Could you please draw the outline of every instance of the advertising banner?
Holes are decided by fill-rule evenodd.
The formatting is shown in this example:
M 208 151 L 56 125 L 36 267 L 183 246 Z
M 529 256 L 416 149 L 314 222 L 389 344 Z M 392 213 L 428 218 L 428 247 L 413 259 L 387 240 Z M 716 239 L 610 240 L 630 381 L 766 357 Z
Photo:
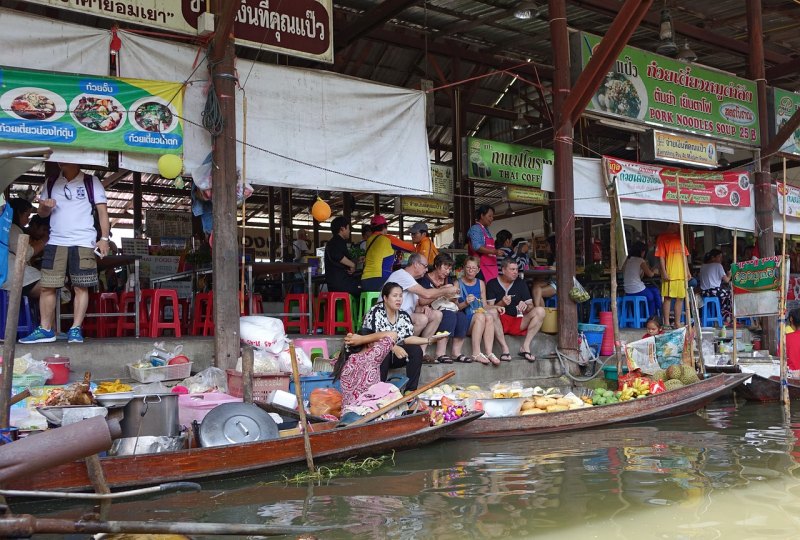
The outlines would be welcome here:
M 552 166 L 554 161 L 554 154 L 552 150 L 468 137 L 467 142 L 467 176 L 472 179 L 484 180 L 507 184 L 511 184 L 542 189 L 543 176 L 545 166 Z
M 754 146 L 761 143 L 758 120 L 756 83 L 730 74 L 676 60 L 631 47 L 626 46 L 587 106 L 587 111 L 637 122 L 645 122 L 649 124 Z M 577 32 L 572 38 L 572 51 L 580 56 L 582 68 L 586 66 L 601 38 L 591 34 Z
M 670 161 L 688 164 L 692 164 L 709 167 L 718 167 L 718 161 L 716 143 L 710 140 L 676 135 L 662 131 L 654 130 L 654 156 L 656 160 Z
M 789 268 L 782 268 L 783 264 L 782 256 L 775 256 L 736 263 L 731 266 L 731 279 L 734 302 L 734 316 L 741 317 L 778 314 L 781 280 L 786 278 L 789 273 Z
M 782 215 L 784 212 L 784 201 L 785 199 L 786 215 L 787 217 L 796 218 L 800 218 L 800 189 L 789 185 L 785 185 L 782 183 L 777 183 L 777 193 L 778 213 Z
M 150 209 L 145 211 L 145 224 L 147 236 L 151 238 L 173 237 L 192 238 L 192 216 L 191 212 L 184 212 L 161 210 Z
M 240 0 L 234 25 L 235 42 L 240 45 L 329 63 L 333 63 L 332 28 L 332 0 Z M 124 22 L 142 25 L 152 29 L 159 28 L 182 34 L 198 35 L 198 18 L 210 9 L 205 0 L 27 0 L 29 2 L 83 13 Z
M 789 91 L 777 88 L 772 88 L 773 96 L 774 118 L 773 134 L 778 132 L 800 106 L 800 95 Z M 781 152 L 797 155 L 800 155 L 800 128 L 791 135 L 781 149 Z
M 258 258 L 269 258 L 270 232 L 268 229 L 252 228 L 249 227 L 244 230 L 244 245 L 245 249 L 252 249 Z M 238 230 L 239 243 L 242 244 L 242 234 L 243 230 L 240 226 Z
M 431 164 L 431 175 L 433 196 L 437 198 L 449 201 L 452 199 L 454 187 L 454 176 L 452 167 L 438 164 Z
M 522 187 L 511 185 L 507 189 L 507 198 L 509 202 L 521 203 L 526 204 L 547 206 L 549 203 L 549 193 L 539 189 Z
M 418 216 L 440 218 L 449 218 L 450 203 L 445 201 L 419 197 L 399 197 L 395 199 L 395 214 L 406 214 L 414 216 Z
M 183 131 L 182 110 L 183 86 L 179 83 L 133 79 L 65 74 L 0 67 L 0 140 L 25 143 L 162 154 L 166 153 L 181 154 L 183 150 Z
M 698 171 L 686 169 L 673 168 L 627 161 L 607 156 L 604 160 L 609 178 L 616 178 L 620 199 L 667 202 L 677 204 L 678 180 L 680 184 L 681 200 L 682 204 L 733 207 L 751 207 L 751 191 L 749 174 L 745 172 Z

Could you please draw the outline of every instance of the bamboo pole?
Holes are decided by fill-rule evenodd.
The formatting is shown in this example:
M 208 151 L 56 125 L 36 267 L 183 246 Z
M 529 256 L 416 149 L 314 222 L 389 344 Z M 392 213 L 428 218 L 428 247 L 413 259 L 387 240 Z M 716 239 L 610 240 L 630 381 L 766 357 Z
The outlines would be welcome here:
M 616 180 L 611 180 L 608 175 L 608 166 L 604 157 L 602 165 L 607 194 L 609 198 L 610 214 L 610 255 L 611 305 L 613 332 L 616 360 L 616 365 L 618 378 L 623 375 L 623 352 L 620 337 L 617 303 L 617 247 L 616 243 L 617 237 L 616 232 L 617 220 L 616 218 L 618 210 L 617 201 L 617 189 Z
M 293 377 L 295 388 L 295 393 L 298 403 L 298 410 L 300 417 L 300 423 L 303 435 L 306 461 L 310 473 L 314 473 L 315 469 L 308 431 L 308 424 L 304 405 L 302 397 L 302 389 L 300 381 L 299 371 L 295 348 L 293 342 L 289 342 L 289 350 L 291 361 Z
M 786 217 L 787 203 L 786 199 L 787 195 L 786 173 L 787 171 L 786 159 L 784 156 L 783 161 L 783 196 L 782 223 L 782 240 L 780 278 L 779 325 L 780 354 L 781 401 L 785 408 L 786 413 L 789 413 L 790 404 L 790 400 L 788 384 L 788 370 L 786 352 L 785 327 L 786 313 L 786 287 L 789 271 L 786 254 Z
M 684 301 L 684 310 L 687 330 L 687 334 L 693 331 L 693 327 L 691 323 L 691 311 L 689 305 L 689 295 L 694 293 L 689 289 L 689 267 L 686 253 L 683 218 L 682 211 L 682 204 L 680 184 L 680 175 L 676 172 L 676 182 L 679 222 L 679 230 L 681 250 L 681 256 L 684 268 L 684 284 L 686 297 Z M 691 345 L 689 349 L 691 364 L 694 369 L 697 369 L 693 348 Z M 691 343 L 691 336 L 687 335 L 686 337 Z M 675 321 L 676 327 L 680 321 Z
M 735 309 L 735 300 L 733 283 L 731 283 L 731 296 L 732 318 L 733 343 L 732 360 L 732 365 L 736 366 L 738 363 L 737 338 L 737 319 Z M 734 228 L 733 249 L 733 264 L 738 264 L 738 256 L 737 252 L 738 240 L 738 230 Z
M 254 366 L 254 350 L 252 346 L 247 345 L 243 347 L 242 354 L 242 372 L 243 394 L 243 401 L 246 403 L 253 403 L 253 390 L 254 378 L 253 374 Z
M 10 276 L 11 282 L 6 317 L 5 338 L 2 350 L 3 365 L 2 372 L 2 383 L 0 387 L 0 428 L 9 428 L 10 412 L 10 404 L 16 340 L 18 327 L 19 311 L 22 293 L 24 272 L 26 259 L 23 255 L 27 252 L 29 241 L 29 236 L 25 234 L 20 234 L 15 248 L 16 257 L 12 275 Z

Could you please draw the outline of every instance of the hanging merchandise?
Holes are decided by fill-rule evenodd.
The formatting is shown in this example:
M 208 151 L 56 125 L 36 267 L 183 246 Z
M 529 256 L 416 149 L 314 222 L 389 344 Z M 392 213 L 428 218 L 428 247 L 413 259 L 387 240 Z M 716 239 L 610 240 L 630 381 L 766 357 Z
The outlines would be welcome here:
M 323 222 L 329 219 L 331 215 L 331 209 L 328 203 L 317 197 L 317 200 L 312 207 L 312 217 L 319 222 Z
M 175 179 L 181 174 L 183 167 L 183 160 L 179 156 L 171 154 L 164 154 L 158 160 L 158 168 L 161 176 L 167 179 Z

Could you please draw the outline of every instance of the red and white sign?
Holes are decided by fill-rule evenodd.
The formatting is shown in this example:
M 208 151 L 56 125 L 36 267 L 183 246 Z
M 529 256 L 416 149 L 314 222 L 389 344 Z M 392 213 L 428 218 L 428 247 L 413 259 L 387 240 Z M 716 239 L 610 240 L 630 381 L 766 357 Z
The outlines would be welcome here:
M 606 156 L 609 178 L 616 180 L 618 192 L 621 199 L 664 202 L 677 204 L 679 186 L 682 204 L 702 206 L 750 207 L 752 198 L 750 175 L 745 172 L 732 172 L 699 171 L 632 162 Z

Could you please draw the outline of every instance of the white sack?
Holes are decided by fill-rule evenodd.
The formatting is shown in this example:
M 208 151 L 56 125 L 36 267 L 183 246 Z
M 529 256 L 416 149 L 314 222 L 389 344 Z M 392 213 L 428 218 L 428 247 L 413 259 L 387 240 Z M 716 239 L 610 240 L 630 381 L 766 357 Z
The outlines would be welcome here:
M 273 353 L 278 354 L 286 348 L 286 336 L 284 327 L 282 321 L 279 319 L 261 316 L 245 316 L 240 318 L 240 335 L 241 343 L 247 345 Z

